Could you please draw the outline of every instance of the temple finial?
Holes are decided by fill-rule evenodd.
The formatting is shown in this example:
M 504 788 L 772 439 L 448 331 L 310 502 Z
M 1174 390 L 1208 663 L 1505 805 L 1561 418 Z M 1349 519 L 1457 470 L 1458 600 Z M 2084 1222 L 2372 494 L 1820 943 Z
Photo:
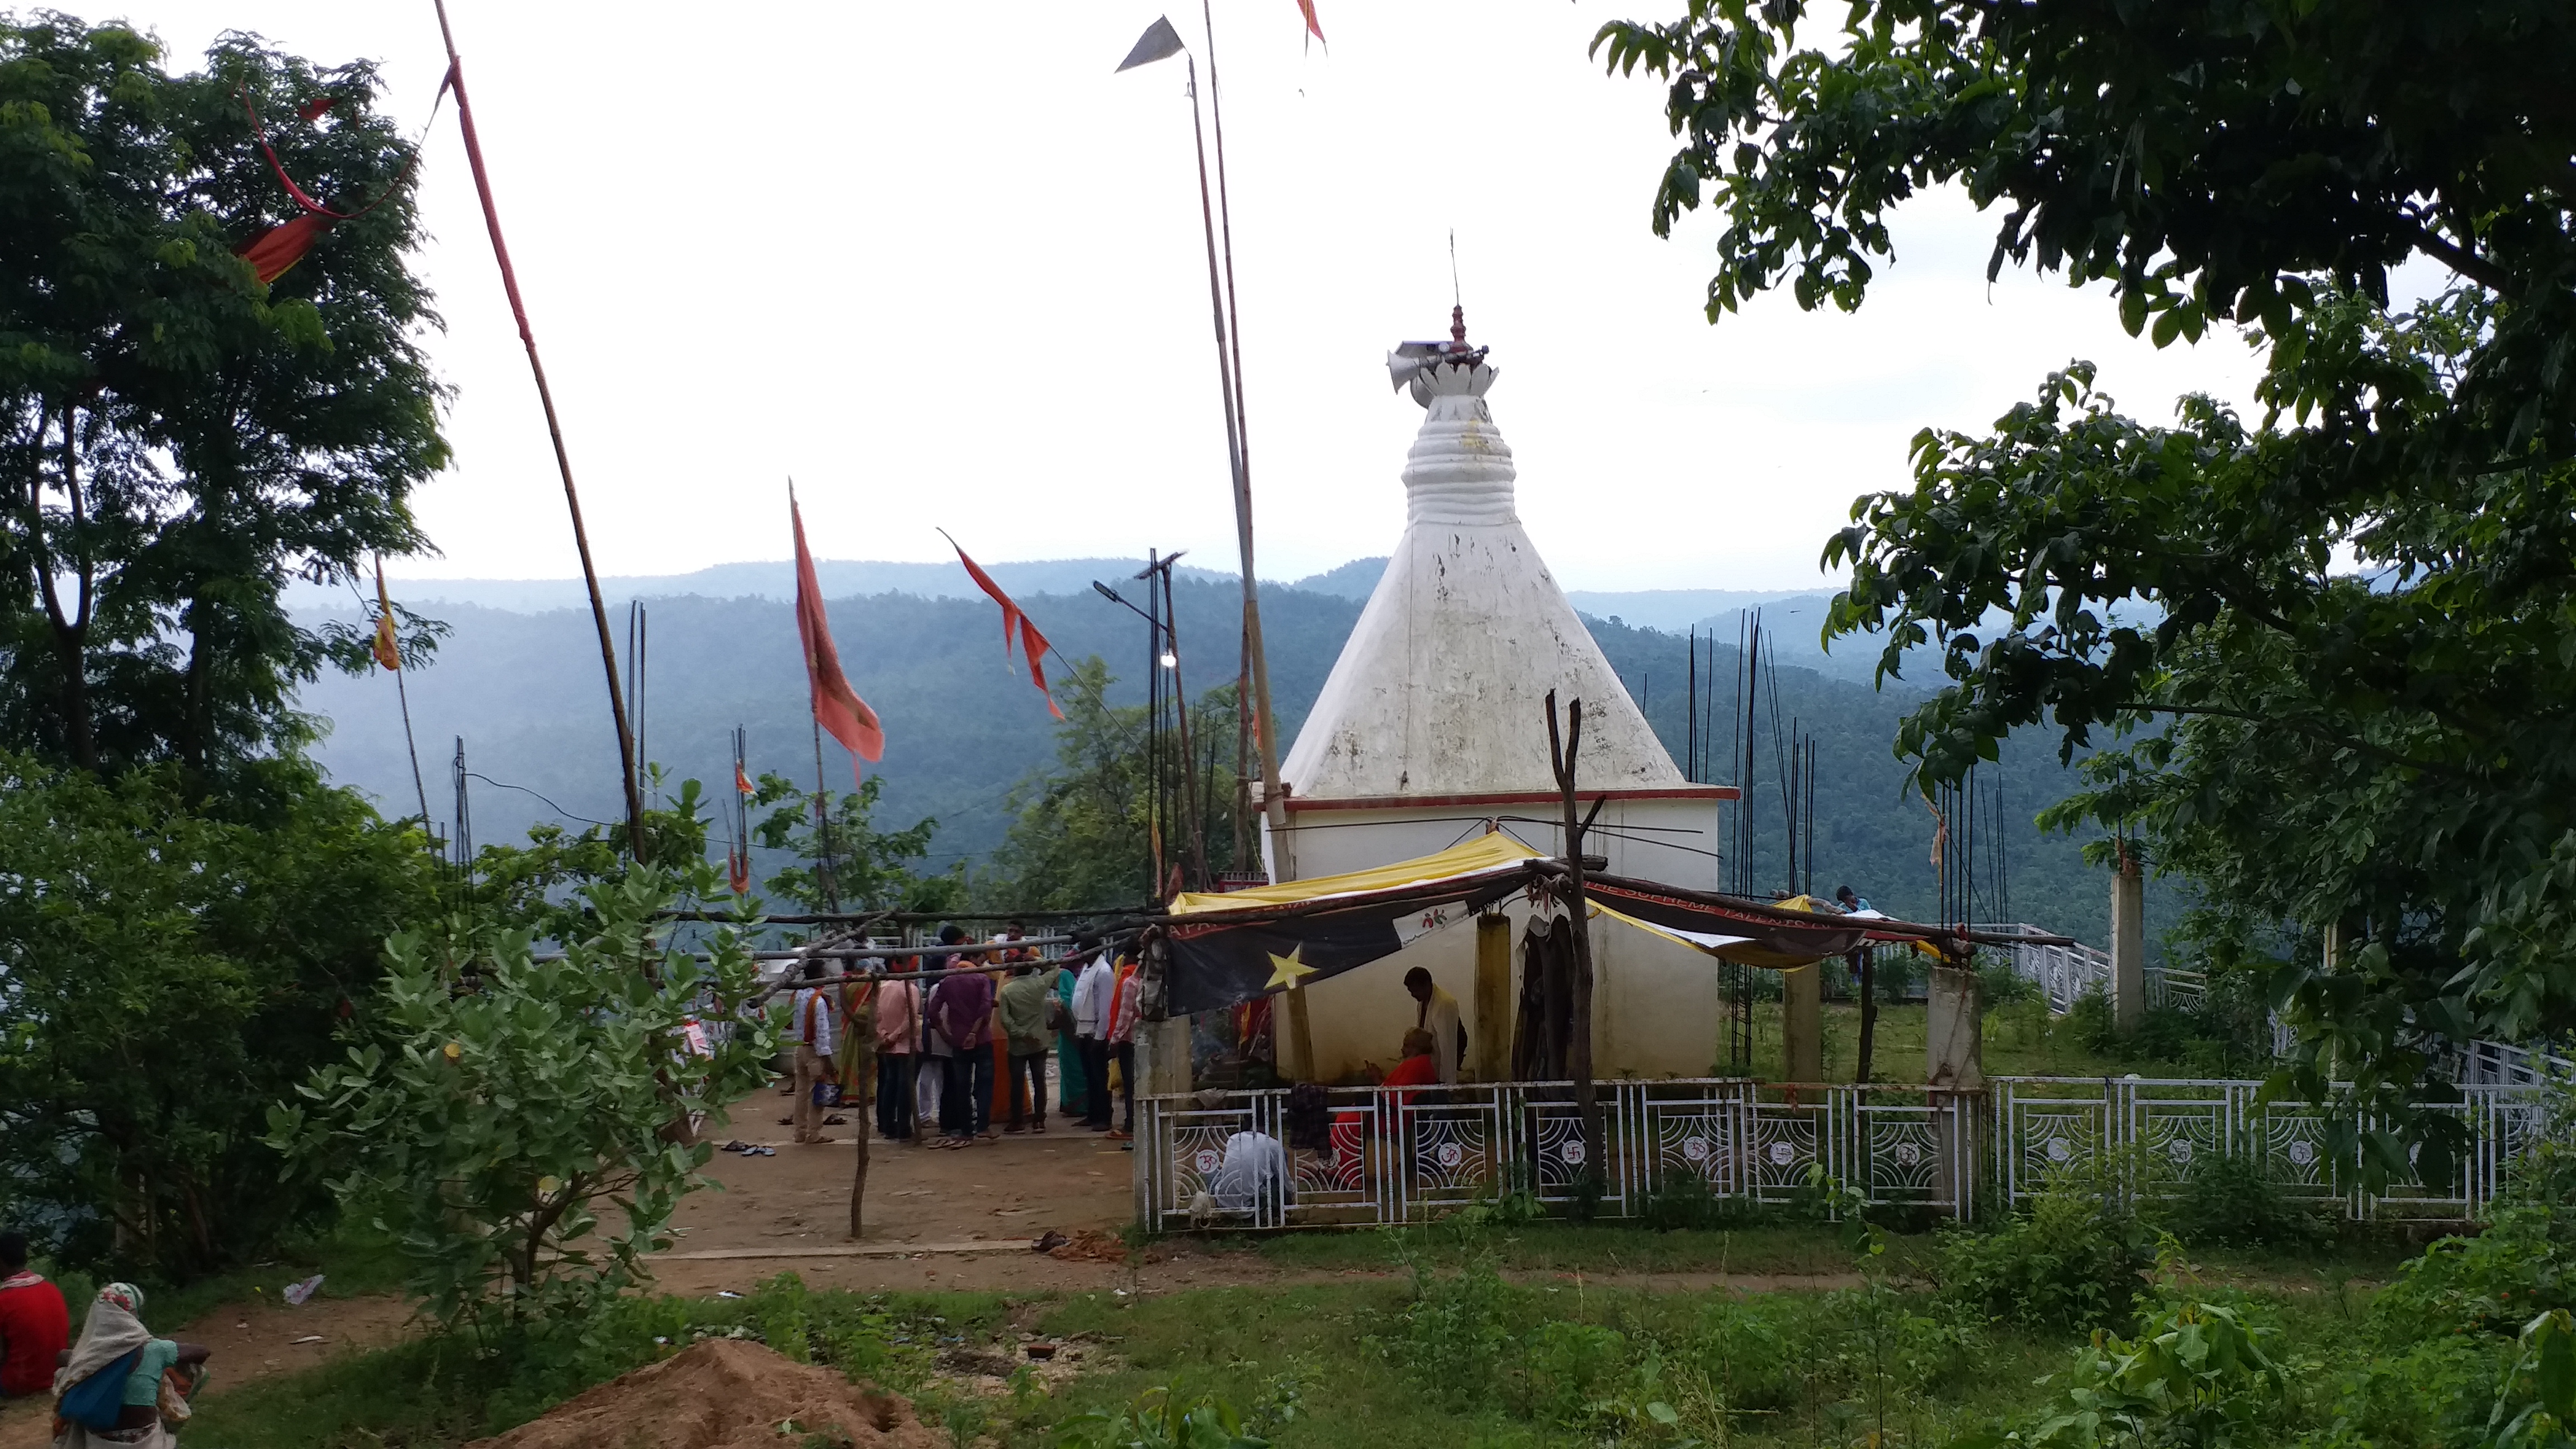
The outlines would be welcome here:
M 1466 330 L 1463 318 L 1463 305 L 1453 305 L 1452 319 L 1450 333 L 1454 350 L 1463 351 L 1466 346 Z

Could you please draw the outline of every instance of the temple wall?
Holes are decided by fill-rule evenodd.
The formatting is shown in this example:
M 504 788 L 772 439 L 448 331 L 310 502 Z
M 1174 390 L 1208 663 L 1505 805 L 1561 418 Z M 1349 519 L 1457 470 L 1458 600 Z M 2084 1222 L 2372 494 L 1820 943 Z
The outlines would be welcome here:
M 1595 957 L 1594 1058 L 1599 1078 L 1708 1076 L 1720 1050 L 1719 964 L 1713 957 L 1598 917 L 1592 926 Z M 1464 916 L 1391 956 L 1305 988 L 1318 1079 L 1334 1082 L 1359 1079 L 1369 1061 L 1388 1068 L 1399 1058 L 1402 1034 L 1414 1023 L 1416 1005 L 1401 985 L 1406 972 L 1419 965 L 1457 999 L 1471 1040 L 1475 1033 L 1475 926 Z M 1416 811 L 1299 811 L 1295 855 L 1300 878 L 1364 869 L 1438 852 L 1479 826 L 1469 811 L 1428 808 Z M 1594 852 L 1608 856 L 1611 872 L 1700 889 L 1717 888 L 1720 863 L 1712 856 L 1673 847 L 1683 841 L 1705 852 L 1716 849 L 1718 808 L 1707 800 L 1615 801 L 1605 808 L 1597 826 L 1639 830 L 1633 837 L 1594 836 Z M 1512 1001 L 1517 1002 L 1521 936 L 1532 907 L 1518 895 L 1504 906 L 1513 923 Z M 1535 848 L 1558 851 L 1561 830 L 1508 819 L 1504 828 Z M 1545 808 L 1524 806 L 1507 812 L 1535 818 Z

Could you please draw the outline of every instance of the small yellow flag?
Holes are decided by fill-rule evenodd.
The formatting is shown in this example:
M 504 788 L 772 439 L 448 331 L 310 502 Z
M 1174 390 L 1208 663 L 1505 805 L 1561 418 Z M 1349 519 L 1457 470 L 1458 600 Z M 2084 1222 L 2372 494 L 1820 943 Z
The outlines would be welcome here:
M 399 670 L 402 666 L 396 635 L 393 611 L 389 601 L 380 555 L 376 561 L 376 580 L 379 608 L 371 650 L 378 663 L 387 670 Z

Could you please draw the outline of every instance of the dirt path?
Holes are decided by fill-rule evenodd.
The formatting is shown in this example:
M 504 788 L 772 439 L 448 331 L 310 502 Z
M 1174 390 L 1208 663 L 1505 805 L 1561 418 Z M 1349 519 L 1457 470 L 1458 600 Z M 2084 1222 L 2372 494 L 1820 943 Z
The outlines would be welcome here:
M 261 1300 L 220 1306 L 173 1332 L 156 1326 L 157 1333 L 211 1347 L 213 1375 L 204 1392 L 217 1395 L 234 1386 L 315 1366 L 329 1357 L 381 1346 L 399 1337 L 411 1315 L 399 1300 L 389 1297 L 316 1298 L 298 1309 L 264 1295 Z M 50 1402 L 40 1399 L 0 1403 L 0 1449 L 37 1449 L 50 1444 Z

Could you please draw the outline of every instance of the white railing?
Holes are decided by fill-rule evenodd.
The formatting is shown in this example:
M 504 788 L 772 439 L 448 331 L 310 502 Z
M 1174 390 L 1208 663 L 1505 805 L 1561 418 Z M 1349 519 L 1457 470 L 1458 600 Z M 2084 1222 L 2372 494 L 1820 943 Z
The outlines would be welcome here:
M 2063 1015 L 2086 991 L 2112 992 L 2109 954 L 2084 945 L 2056 946 L 2032 942 L 1985 948 L 2006 952 L 2014 972 L 2040 985 L 2052 1014 Z M 2553 1077 L 2576 1077 L 2576 1060 L 2543 1050 L 2479 1039 L 2452 1053 L 2447 1075 L 2463 1086 L 2534 1087 Z M 2208 981 L 2205 972 L 2149 965 L 2144 970 L 2147 1004 L 2190 1009 L 2206 1001 Z M 2273 1056 L 2288 1057 L 2296 1044 L 2296 1032 L 2275 1013 L 2270 1016 Z M 2030 923 L 1980 923 L 1971 929 L 2001 935 L 2049 935 L 2054 933 Z
M 1751 1204 L 1781 1204 L 1807 1194 L 1815 1171 L 1879 1204 L 1906 1204 L 1966 1217 L 1983 1203 L 2020 1204 L 2054 1174 L 2113 1150 L 2129 1191 L 2149 1196 L 2176 1192 L 2196 1163 L 2231 1155 L 2252 1162 L 2280 1189 L 2359 1218 L 2458 1219 L 2479 1212 L 2540 1117 L 2537 1093 L 2515 1086 L 2471 1086 L 2450 1110 L 2462 1116 L 2470 1150 L 2439 1183 L 2393 1183 L 2365 1194 L 2358 1147 L 2338 1149 L 2328 1112 L 2311 1104 L 2261 1101 L 2256 1080 L 1996 1078 L 1980 1092 L 1852 1084 L 1776 1085 L 1737 1078 L 1604 1082 L 1599 1088 L 1604 1164 L 1592 1174 L 1570 1084 L 1512 1083 L 1405 1089 L 1329 1088 L 1323 1118 L 1302 1141 L 1284 1090 L 1203 1092 L 1141 1099 L 1134 1170 L 1138 1217 L 1149 1230 L 1190 1225 L 1255 1228 L 1405 1224 L 1481 1200 L 1527 1192 L 1543 1212 L 1638 1217 L 1660 1196 L 1677 1190 Z
M 2528 1087 L 2576 1076 L 2576 1062 L 2551 1052 L 2478 1039 L 2457 1053 L 2454 1060 L 2455 1080 L 2464 1085 L 2488 1085 Z
M 2051 1014 L 2063 1015 L 2089 990 L 2110 997 L 2114 987 L 2110 953 L 2079 943 L 2063 946 L 2031 941 L 1984 948 L 2005 952 L 2015 973 L 2040 985 Z M 2143 970 L 2147 1006 L 2189 1008 L 2205 1000 L 2207 981 L 2203 972 L 2167 968 L 2150 962 Z M 2031 923 L 1975 923 L 1970 929 L 1999 935 L 2036 937 L 2059 934 Z

